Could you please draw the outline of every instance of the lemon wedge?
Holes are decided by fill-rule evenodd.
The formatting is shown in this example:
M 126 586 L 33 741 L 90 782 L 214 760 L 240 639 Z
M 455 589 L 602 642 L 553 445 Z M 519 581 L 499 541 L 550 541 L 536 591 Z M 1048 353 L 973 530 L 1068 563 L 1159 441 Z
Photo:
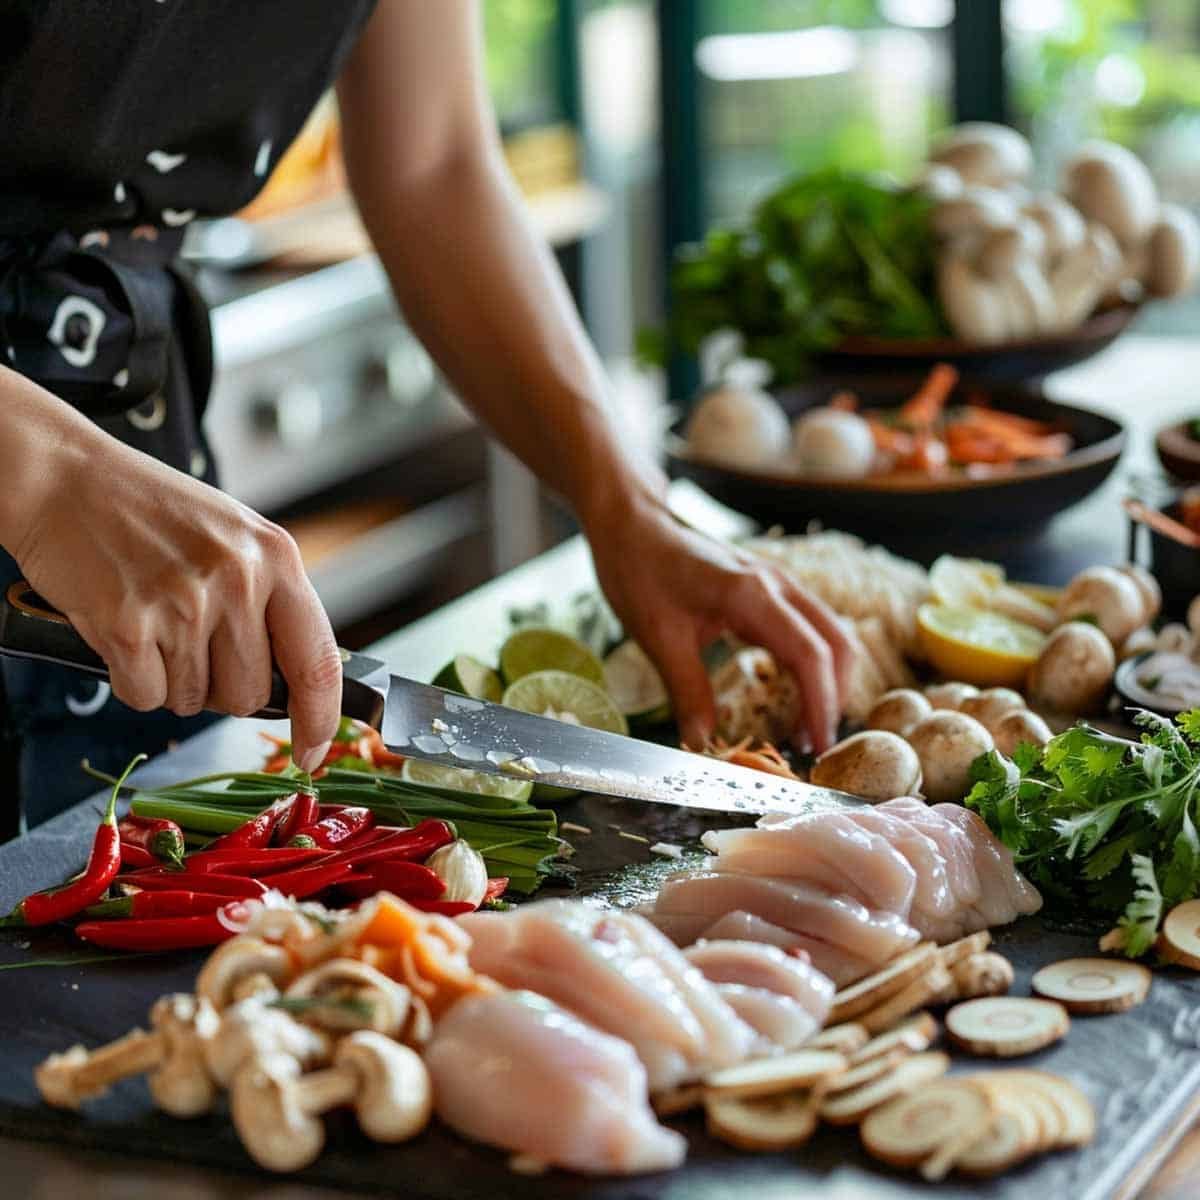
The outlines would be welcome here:
M 920 644 L 933 667 L 947 679 L 970 683 L 979 687 L 1020 686 L 1044 645 L 1045 636 L 1040 630 L 999 613 L 963 605 L 946 605 L 929 602 L 920 607 L 917 616 Z

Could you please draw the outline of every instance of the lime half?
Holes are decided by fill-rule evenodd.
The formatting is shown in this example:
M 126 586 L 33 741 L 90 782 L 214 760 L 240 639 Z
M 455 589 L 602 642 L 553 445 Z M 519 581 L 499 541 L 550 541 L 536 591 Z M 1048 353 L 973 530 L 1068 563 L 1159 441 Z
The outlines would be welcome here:
M 670 716 L 671 708 L 665 684 L 656 667 L 636 642 L 629 639 L 612 651 L 603 662 L 606 691 L 622 713 L 632 722 L 653 723 L 664 721 Z
M 615 733 L 628 734 L 628 727 L 624 716 L 604 690 L 590 681 L 561 670 L 544 670 L 524 676 L 508 687 L 501 703 L 516 709 Z M 561 800 L 574 794 L 574 790 L 538 783 L 533 790 L 535 799 L 545 802 Z
M 515 633 L 507 639 L 500 651 L 500 669 L 505 682 L 510 685 L 530 674 L 553 670 L 577 676 L 603 687 L 604 675 L 601 663 L 588 647 L 578 640 L 556 630 L 545 628 L 528 628 Z
M 499 675 L 495 670 L 470 655 L 458 654 L 438 674 L 432 682 L 436 686 L 475 698 L 499 703 L 504 687 Z
M 453 767 L 408 757 L 402 767 L 401 776 L 402 780 L 439 794 L 454 796 L 464 794 L 493 796 L 518 802 L 528 801 L 532 790 L 532 782 Z

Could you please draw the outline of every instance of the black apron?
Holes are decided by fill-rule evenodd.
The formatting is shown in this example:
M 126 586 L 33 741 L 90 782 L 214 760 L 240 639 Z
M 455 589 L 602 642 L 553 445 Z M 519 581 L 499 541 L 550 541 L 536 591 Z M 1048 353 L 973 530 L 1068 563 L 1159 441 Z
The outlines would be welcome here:
M 186 227 L 195 218 L 229 214 L 252 200 L 341 65 L 375 4 L 373 0 L 8 0 L 0 6 L 0 361 L 72 404 L 120 440 L 212 484 L 217 475 L 199 425 L 213 376 L 207 312 L 177 257 Z M 65 670 L 3 660 L 0 669 L 4 692 L 0 755 L 17 777 L 1 780 L 2 828 L 14 828 L 15 785 L 25 823 L 37 824 L 95 789 L 76 767 L 82 757 L 111 772 L 139 751 L 157 752 L 211 720 L 136 713 L 111 698 L 107 687 Z M 0 551 L 0 584 L 18 575 L 14 561 Z

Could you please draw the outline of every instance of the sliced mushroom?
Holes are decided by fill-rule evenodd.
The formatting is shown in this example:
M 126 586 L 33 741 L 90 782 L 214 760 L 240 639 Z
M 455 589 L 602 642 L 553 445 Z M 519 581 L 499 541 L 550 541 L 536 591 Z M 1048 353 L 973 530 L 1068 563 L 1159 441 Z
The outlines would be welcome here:
M 338 958 L 327 961 L 296 978 L 284 992 L 284 1001 L 299 1002 L 292 1011 L 300 1011 L 305 1022 L 336 1033 L 365 1029 L 373 1030 L 394 1037 L 399 1035 L 408 1017 L 411 994 L 409 989 L 361 960 Z
M 284 986 L 294 971 L 292 959 L 284 948 L 255 937 L 244 935 L 225 942 L 210 955 L 197 977 L 196 992 L 218 1011 L 222 1011 L 237 999 L 245 999 L 246 995 L 235 995 L 243 981 L 254 978 L 258 992 L 268 990 L 261 980 L 264 976 L 276 991 Z
M 193 1117 L 209 1111 L 218 1093 L 204 1061 L 205 1036 L 215 1030 L 218 1018 L 207 1001 L 187 994 L 174 994 L 161 997 L 151 1010 L 152 1033 L 136 1030 L 115 1041 L 90 1053 L 78 1045 L 61 1054 L 52 1055 L 36 1068 L 35 1081 L 45 1101 L 58 1107 L 78 1108 L 82 1101 L 103 1094 L 113 1082 L 150 1071 L 148 1083 L 155 1100 L 163 1110 L 177 1117 Z

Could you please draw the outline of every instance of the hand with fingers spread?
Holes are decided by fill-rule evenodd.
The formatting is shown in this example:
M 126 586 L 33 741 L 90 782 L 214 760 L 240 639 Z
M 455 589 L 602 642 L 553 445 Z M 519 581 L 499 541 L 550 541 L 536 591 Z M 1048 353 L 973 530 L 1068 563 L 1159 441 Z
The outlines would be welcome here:
M 214 489 L 116 441 L 39 389 L 21 380 L 11 405 L 37 410 L 37 416 L 6 428 L 29 441 L 18 483 L 25 501 L 20 512 L 0 511 L 2 541 L 35 589 L 66 616 L 109 667 L 114 696 L 141 712 L 165 706 L 182 717 L 209 710 L 240 715 L 252 714 L 268 701 L 273 660 L 289 684 L 293 741 L 297 763 L 317 766 L 336 731 L 341 701 L 341 662 L 330 624 L 305 574 L 294 542 L 285 531 Z
M 679 525 L 659 500 L 640 496 L 593 518 L 587 529 L 600 582 L 626 629 L 656 662 L 670 693 L 684 743 L 699 747 L 713 734 L 716 719 L 712 689 L 701 658 L 703 649 L 725 632 L 770 651 L 781 666 L 791 671 L 798 683 L 800 725 L 793 737 L 798 748 L 821 752 L 834 743 L 855 655 L 853 643 L 830 609 L 770 564 Z

